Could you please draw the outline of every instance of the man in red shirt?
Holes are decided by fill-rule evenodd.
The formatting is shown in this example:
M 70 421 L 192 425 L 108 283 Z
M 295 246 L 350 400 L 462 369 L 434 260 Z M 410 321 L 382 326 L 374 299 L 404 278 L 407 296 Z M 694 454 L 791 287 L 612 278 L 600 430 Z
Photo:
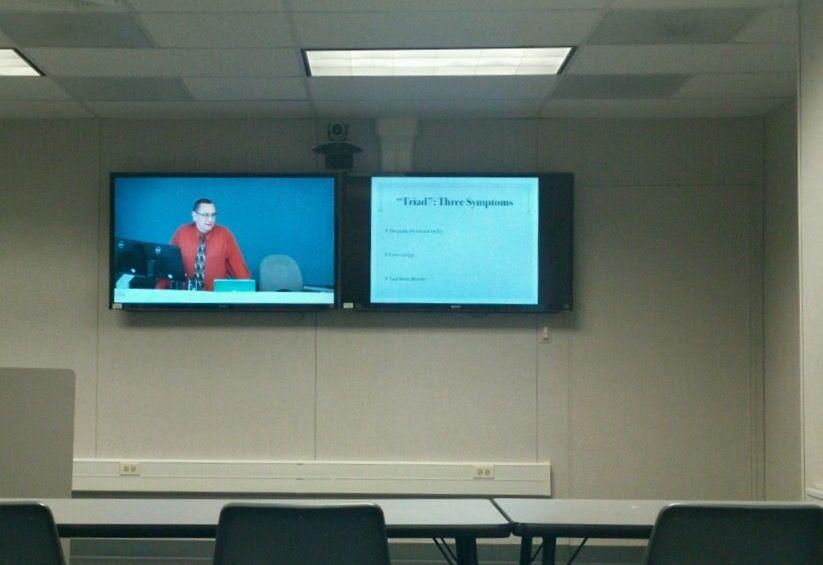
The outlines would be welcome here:
M 202 198 L 195 201 L 192 212 L 192 223 L 181 225 L 172 236 L 170 244 L 180 247 L 183 265 L 191 289 L 211 291 L 214 285 L 214 280 L 227 278 L 242 279 L 250 279 L 250 272 L 246 265 L 241 252 L 232 233 L 227 228 L 216 225 L 217 213 L 215 204 L 209 199 Z

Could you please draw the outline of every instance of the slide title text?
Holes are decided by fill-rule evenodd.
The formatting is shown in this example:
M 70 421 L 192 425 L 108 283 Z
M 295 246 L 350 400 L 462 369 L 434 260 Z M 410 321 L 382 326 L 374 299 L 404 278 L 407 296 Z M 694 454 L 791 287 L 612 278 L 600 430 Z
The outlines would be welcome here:
M 510 200 L 484 199 L 463 198 L 459 199 L 444 197 L 414 197 L 404 196 L 396 198 L 396 201 L 404 206 L 413 206 L 418 207 L 433 206 L 456 207 L 463 207 L 472 209 L 479 208 L 487 209 L 491 207 L 507 207 L 514 206 L 514 202 Z

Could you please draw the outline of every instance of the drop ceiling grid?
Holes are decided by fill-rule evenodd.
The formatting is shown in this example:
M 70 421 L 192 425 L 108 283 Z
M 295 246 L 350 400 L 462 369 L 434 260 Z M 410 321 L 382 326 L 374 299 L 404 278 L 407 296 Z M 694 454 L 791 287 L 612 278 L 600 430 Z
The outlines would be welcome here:
M 307 101 L 247 101 L 204 101 L 182 102 L 113 102 L 109 101 L 89 102 L 88 107 L 100 118 L 144 118 L 148 116 L 159 118 L 194 118 L 206 116 L 224 118 L 315 118 L 311 107 Z
M 598 16 L 589 29 L 584 40 L 576 46 L 571 55 L 571 60 L 567 61 L 565 72 L 573 65 L 579 48 L 588 43 L 591 37 L 609 12 L 610 5 L 614 0 L 609 0 L 603 8 L 598 14 Z M 552 98 L 557 87 L 563 77 L 559 76 L 553 83 L 550 88 L 546 90 L 544 97 L 539 110 L 538 115 L 542 115 L 547 105 Z
M 565 72 L 572 74 L 693 74 L 699 73 L 774 72 L 792 71 L 795 65 L 796 46 L 789 44 L 726 44 L 707 45 L 650 45 L 584 46 L 577 50 L 574 59 Z
M 295 54 L 300 60 L 301 67 L 303 71 L 301 78 L 301 82 L 305 98 L 311 110 L 312 117 L 317 117 L 317 112 L 316 103 L 312 95 L 310 87 L 311 78 L 307 74 L 306 64 L 302 51 L 303 46 L 299 43 L 296 25 L 294 19 L 294 14 L 291 5 L 292 0 L 282 0 L 286 6 L 287 10 L 285 17 L 288 27 L 295 49 Z
M 702 99 L 668 99 L 628 100 L 551 100 L 541 111 L 541 117 L 616 118 L 673 118 L 702 117 L 711 118 L 753 116 L 761 115 L 787 99 L 783 98 L 751 98 L 729 99 L 712 98 Z
M 613 46 L 583 46 L 558 84 L 562 93 L 563 81 L 571 81 L 576 73 L 593 80 L 600 76 L 605 80 L 620 79 L 630 86 L 634 75 L 639 94 L 643 92 L 643 82 L 665 77 L 665 73 L 686 72 L 690 74 L 670 96 L 657 99 L 641 96 L 630 101 L 620 100 L 618 96 L 585 100 L 586 96 L 564 100 L 555 95 L 548 97 L 541 110 L 543 116 L 567 116 L 579 112 L 581 116 L 598 117 L 686 116 L 691 114 L 708 117 L 718 117 L 730 115 L 755 115 L 766 111 L 794 94 L 793 66 L 796 34 L 788 33 L 786 22 L 797 18 L 796 6 L 792 5 L 767 8 L 748 13 L 748 20 L 727 43 L 692 45 L 645 45 Z M 738 8 L 748 9 L 765 5 L 778 5 L 782 2 L 750 2 L 713 2 L 711 7 Z M 766 40 L 772 43 L 786 42 L 769 55 L 762 55 L 771 46 L 749 45 L 741 48 L 725 47 L 733 43 L 754 43 L 758 40 Z M 655 2 L 655 7 L 682 8 L 706 8 L 701 1 L 685 2 Z M 615 0 L 609 8 L 649 8 L 648 4 L 623 2 Z M 725 12 L 730 24 L 743 21 L 739 14 Z M 738 73 L 740 58 L 745 59 L 742 70 L 749 72 Z M 650 27 L 643 31 L 652 36 L 655 30 Z M 612 59 L 602 56 L 607 52 L 611 53 Z M 723 35 L 719 28 L 714 35 Z M 706 69 L 715 73 L 700 73 Z M 615 72 L 624 74 L 612 77 Z M 648 18 L 652 24 L 656 18 Z
M 227 77 L 297 77 L 303 75 L 302 64 L 293 49 L 96 49 L 32 48 L 25 50 L 36 63 L 43 66 L 49 74 L 58 78 L 62 76 L 135 77 L 208 77 L 212 78 Z
M 48 12 L 126 12 L 130 11 L 130 6 L 125 2 L 116 2 L 110 5 L 105 4 L 90 6 L 85 6 L 70 0 L 0 0 L 0 11 L 21 12 L 37 12 L 41 13 Z
M 316 102 L 319 117 L 341 117 L 366 118 L 376 115 L 394 116 L 412 115 L 423 118 L 520 117 L 536 117 L 543 99 L 518 99 L 428 100 L 424 106 L 417 100 L 377 99 L 368 101 L 356 100 L 338 100 L 332 101 L 320 100 Z
M 291 10 L 298 12 L 433 12 L 503 11 L 570 10 L 594 10 L 606 7 L 610 0 L 416 0 L 412 1 L 406 0 L 300 0 L 291 3 Z
M 278 0 L 134 0 L 98 11 L 131 12 L 157 47 L 148 49 L 97 49 L 32 47 L 23 51 L 48 73 L 52 83 L 41 90 L 21 85 L 0 87 L 0 100 L 29 97 L 33 100 L 71 101 L 69 95 L 59 85 L 60 77 L 156 77 L 181 79 L 192 96 L 193 102 L 147 101 L 141 108 L 159 115 L 197 115 L 199 111 L 231 116 L 247 111 L 268 116 L 282 110 L 285 116 L 321 116 L 337 108 L 336 116 L 346 109 L 358 115 L 399 112 L 415 115 L 444 115 L 450 111 L 483 115 L 511 115 L 531 111 L 533 116 L 562 112 L 572 115 L 576 107 L 581 115 L 610 111 L 624 116 L 634 103 L 637 113 L 650 108 L 654 113 L 680 115 L 688 111 L 705 114 L 732 115 L 736 103 L 742 116 L 791 96 L 796 52 L 796 3 L 790 0 L 441 0 Z M 457 83 L 435 78 L 433 83 L 381 81 L 371 88 L 305 77 L 298 51 L 311 39 L 331 35 L 335 41 L 354 41 L 359 35 L 384 48 L 388 41 L 409 41 L 424 34 L 431 41 L 447 39 L 460 43 L 473 37 L 498 37 L 501 46 L 549 36 L 555 30 L 555 37 L 576 37 L 579 48 L 566 72 L 581 75 L 638 75 L 678 74 L 691 75 L 670 98 L 638 100 L 552 100 L 551 95 L 558 81 L 555 77 L 538 77 L 543 82 L 528 82 L 532 77 L 492 77 L 503 81 Z M 607 9 L 710 8 L 764 8 L 726 44 L 587 46 L 586 42 Z M 115 103 L 100 101 L 86 104 L 94 113 L 103 108 L 107 114 L 138 112 L 141 102 Z M 13 0 L 0 0 L 0 11 L 48 11 L 44 7 Z M 338 15 L 355 23 L 347 31 L 331 25 Z M 0 46 L 14 44 L 0 32 Z M 388 22 L 385 32 L 377 30 L 379 22 Z M 286 19 L 296 20 L 290 28 Z
M 712 8 L 714 9 L 644 10 L 609 10 L 586 43 L 590 45 L 682 44 L 713 44 L 729 42 L 743 29 L 750 24 L 751 20 L 762 11 L 754 8 Z
M 797 6 L 782 6 L 764 9 L 742 30 L 732 39 L 732 43 L 782 43 L 793 44 L 797 42 L 799 19 Z
M 773 98 L 790 98 L 794 95 L 796 87 L 796 74 L 792 72 L 779 72 L 777 73 L 744 73 L 722 74 L 696 74 L 691 76 L 673 96 L 675 98 L 750 98 L 754 97 Z
M 73 100 L 3 100 L 0 104 L 0 119 L 39 118 L 57 118 L 61 119 L 72 118 L 92 118 L 96 116 L 83 105 Z
M 99 12 L 77 13 L 52 12 L 46 13 L 21 12 L 0 12 L 0 26 L 8 37 L 20 47 L 45 47 L 68 48 L 80 47 L 99 48 L 151 48 L 152 44 L 144 29 L 132 14 Z
M 0 80 L 0 101 L 19 100 L 17 101 L 26 100 L 32 101 L 41 100 L 71 100 L 71 96 L 58 84 L 53 80 L 47 77 L 34 77 L 25 76 L 21 77 L 9 77 L 8 80 Z
M 161 48 L 242 48 L 240 49 L 294 47 L 294 40 L 288 27 L 284 13 L 264 13 L 176 14 L 142 14 L 138 16 L 146 30 L 153 39 L 156 47 Z
M 283 12 L 286 8 L 281 0 L 243 0 L 240 8 L 240 0 L 126 0 L 133 11 L 140 13 L 210 13 L 243 12 L 261 13 L 266 12 Z
M 309 87 L 314 100 L 359 100 L 390 99 L 423 101 L 441 99 L 535 99 L 542 98 L 544 92 L 551 88 L 557 77 L 548 76 L 501 77 L 489 76 L 477 77 L 388 77 L 384 78 L 368 77 L 361 79 L 350 77 L 340 77 L 311 80 Z
M 307 100 L 307 94 L 303 77 L 285 77 L 274 80 L 270 78 L 258 77 L 185 77 L 183 81 L 196 100 L 205 101 L 260 100 Z
M 317 48 L 421 48 L 480 47 L 491 45 L 501 47 L 543 46 L 549 37 L 550 46 L 578 45 L 583 41 L 600 12 L 599 10 L 568 10 L 564 11 L 452 12 L 377 12 L 321 13 L 293 12 L 297 39 L 301 46 Z
M 611 0 L 610 9 L 672 9 L 727 8 L 760 8 L 776 6 L 797 6 L 797 0 Z

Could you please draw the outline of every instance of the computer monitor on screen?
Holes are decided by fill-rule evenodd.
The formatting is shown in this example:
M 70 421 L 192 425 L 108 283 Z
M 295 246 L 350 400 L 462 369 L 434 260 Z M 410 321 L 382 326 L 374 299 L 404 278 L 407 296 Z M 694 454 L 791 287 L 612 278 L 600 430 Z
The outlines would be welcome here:
M 143 247 L 141 242 L 127 239 L 118 238 L 114 246 L 114 267 L 115 273 L 119 275 L 126 274 L 137 276 L 145 276 L 146 263 L 143 253 Z
M 186 281 L 186 277 L 179 247 L 172 245 L 139 241 L 119 238 L 115 241 L 114 250 L 114 272 L 115 280 L 119 288 L 154 288 L 161 279 L 170 283 L 182 283 Z
M 179 246 L 164 244 L 143 242 L 142 246 L 146 264 L 146 276 L 153 279 L 181 282 L 187 280 L 183 266 L 181 252 Z

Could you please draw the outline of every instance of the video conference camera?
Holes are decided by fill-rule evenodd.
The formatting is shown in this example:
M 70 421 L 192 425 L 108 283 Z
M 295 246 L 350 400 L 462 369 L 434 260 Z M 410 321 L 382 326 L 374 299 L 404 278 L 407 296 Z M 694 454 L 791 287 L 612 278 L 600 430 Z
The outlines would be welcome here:
M 353 155 L 362 152 L 362 148 L 347 141 L 348 137 L 348 124 L 334 122 L 327 125 L 327 134 L 329 141 L 313 148 L 313 152 L 325 155 L 325 167 L 328 170 L 339 171 L 351 171 L 353 168 Z

